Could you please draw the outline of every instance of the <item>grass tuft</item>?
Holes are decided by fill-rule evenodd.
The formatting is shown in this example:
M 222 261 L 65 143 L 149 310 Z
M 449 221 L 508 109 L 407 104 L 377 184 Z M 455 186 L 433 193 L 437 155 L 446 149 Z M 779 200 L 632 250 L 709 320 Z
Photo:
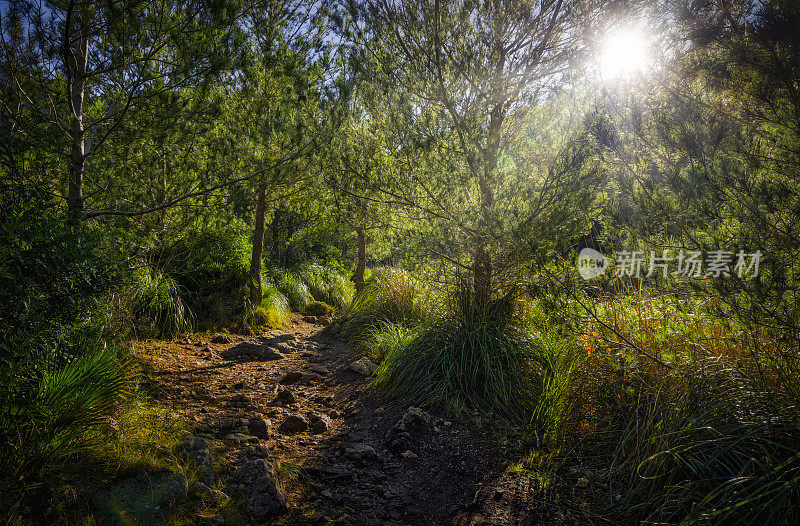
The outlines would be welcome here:
M 145 269 L 140 271 L 129 292 L 135 331 L 140 337 L 151 338 L 170 338 L 187 331 L 191 330 L 193 323 L 193 315 L 180 296 L 175 280 L 160 272 Z
M 443 409 L 458 414 L 485 416 L 490 415 L 498 420 L 519 421 L 529 416 L 538 395 L 537 349 L 533 340 L 514 324 L 513 304 L 508 296 L 496 300 L 485 315 L 479 315 L 474 305 L 470 289 L 465 286 L 457 295 L 456 308 L 452 314 L 428 327 L 406 345 L 391 349 L 379 369 L 373 384 L 377 391 L 393 401 Z
M 354 342 L 363 343 L 370 340 L 374 332 L 379 331 L 387 324 L 415 327 L 423 323 L 432 314 L 427 308 L 422 288 L 409 274 L 400 268 L 374 269 L 371 282 L 359 293 L 354 298 L 346 315 L 339 323 L 339 336 Z

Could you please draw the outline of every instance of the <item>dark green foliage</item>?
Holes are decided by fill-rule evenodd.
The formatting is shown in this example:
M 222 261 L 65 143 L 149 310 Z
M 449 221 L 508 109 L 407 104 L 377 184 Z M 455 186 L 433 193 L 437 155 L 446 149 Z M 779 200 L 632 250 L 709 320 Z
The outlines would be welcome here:
M 70 224 L 48 209 L 36 211 L 25 207 L 1 207 L 0 231 L 4 248 L 0 262 L 0 324 L 0 461 L 4 468 L 0 478 L 0 493 L 4 509 L 11 509 L 26 490 L 35 485 L 42 469 L 62 461 L 84 448 L 86 434 L 105 420 L 133 385 L 132 366 L 104 343 L 99 300 L 112 285 L 110 267 L 99 250 L 99 238 L 84 226 Z
M 36 387 L 11 397 L 4 396 L 0 408 L 0 433 L 3 445 L 0 449 L 0 458 L 4 467 L 0 480 L 0 493 L 12 500 L 37 484 L 37 476 L 43 468 L 66 460 L 69 456 L 84 450 L 90 443 L 86 439 L 89 432 L 106 421 L 123 398 L 130 393 L 135 384 L 132 365 L 114 352 L 85 341 L 82 353 L 68 363 L 52 367 L 44 372 Z
M 292 309 L 296 311 L 302 311 L 305 307 L 315 300 L 310 293 L 306 284 L 292 272 L 282 269 L 274 272 L 273 274 L 276 281 L 276 285 L 279 291 L 286 296 Z
M 306 284 L 312 297 L 316 300 L 324 302 L 340 310 L 345 309 L 349 306 L 355 292 L 354 284 L 346 277 L 344 272 L 336 269 L 331 266 L 325 266 L 315 263 L 307 263 L 300 267 L 298 275 Z
M 145 269 L 137 277 L 130 289 L 135 335 L 140 338 L 154 337 L 169 338 L 190 330 L 192 326 L 193 314 L 184 304 L 174 280 L 166 275 Z
M 99 237 L 84 225 L 70 225 L 50 210 L 16 206 L 3 206 L 0 212 L 0 244 L 3 248 L 0 258 L 0 365 L 0 383 L 7 389 L 13 389 L 39 379 L 46 368 L 69 361 L 75 352 L 70 348 L 74 339 L 97 321 L 94 315 L 99 299 L 112 284 L 113 276 L 99 246 Z
M 708 521 L 714 524 L 794 524 L 798 519 L 797 505 L 800 500 L 800 456 L 796 450 L 800 439 L 800 428 L 790 415 L 762 400 L 756 384 L 733 372 L 722 369 L 699 371 L 682 368 L 660 379 L 650 378 L 650 385 L 635 385 L 639 398 L 621 397 L 632 402 L 620 408 L 615 453 L 615 464 L 635 469 L 630 489 L 625 495 L 625 506 L 646 522 L 689 523 Z
M 230 226 L 222 228 L 193 231 L 169 246 L 161 257 L 158 263 L 176 284 L 181 296 L 201 327 L 225 326 L 233 322 L 242 311 L 247 293 L 249 250 L 247 239 L 237 228 Z

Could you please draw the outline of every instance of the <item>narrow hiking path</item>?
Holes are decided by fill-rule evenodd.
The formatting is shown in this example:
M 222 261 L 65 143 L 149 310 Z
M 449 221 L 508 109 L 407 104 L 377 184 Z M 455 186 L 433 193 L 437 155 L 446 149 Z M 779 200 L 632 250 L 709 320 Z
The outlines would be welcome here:
M 149 369 L 154 397 L 187 418 L 191 435 L 204 438 L 216 458 L 217 478 L 223 480 L 247 459 L 261 457 L 271 462 L 284 485 L 288 510 L 269 521 L 248 519 L 251 523 L 292 524 L 390 525 L 571 524 L 581 522 L 557 507 L 536 504 L 541 487 L 528 477 L 506 471 L 496 439 L 481 431 L 412 408 L 390 409 L 381 405 L 366 391 L 367 377 L 350 366 L 358 358 L 346 343 L 326 336 L 322 326 L 306 322 L 296 315 L 283 329 L 254 337 L 218 335 L 209 339 L 190 338 L 169 342 L 140 343 L 140 353 Z M 220 523 L 221 517 L 205 517 L 198 523 Z

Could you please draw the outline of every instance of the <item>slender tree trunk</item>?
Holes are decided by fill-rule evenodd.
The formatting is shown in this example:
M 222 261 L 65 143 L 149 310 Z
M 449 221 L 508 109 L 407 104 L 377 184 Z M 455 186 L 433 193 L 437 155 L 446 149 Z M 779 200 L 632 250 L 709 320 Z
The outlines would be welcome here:
M 83 179 L 86 161 L 86 154 L 85 145 L 86 133 L 83 120 L 84 98 L 87 79 L 89 29 L 85 18 L 76 14 L 78 18 L 77 27 L 77 35 L 69 35 L 72 21 L 68 19 L 67 23 L 65 43 L 65 70 L 67 81 L 67 94 L 72 114 L 70 121 L 69 133 L 71 142 L 70 150 L 67 201 L 69 213 L 74 218 L 79 218 L 83 208 Z M 73 45 L 72 39 L 77 40 Z
M 280 241 L 279 236 L 281 213 L 281 208 L 279 206 L 274 209 L 270 227 L 272 235 L 271 252 L 271 258 L 273 262 L 279 262 L 280 251 L 279 243 Z
M 496 160 L 493 164 L 490 159 L 486 159 L 487 164 L 478 177 L 478 183 L 481 196 L 479 226 L 475 242 L 472 270 L 473 278 L 474 304 L 482 313 L 489 307 L 493 294 L 493 265 L 490 251 L 491 241 L 490 226 L 492 211 L 494 203 L 494 195 L 489 182 L 493 168 L 488 167 L 490 163 L 496 166 Z
M 483 158 L 483 165 L 476 170 L 478 175 L 478 184 L 481 196 L 479 225 L 472 269 L 473 277 L 473 287 L 475 295 L 475 306 L 483 313 L 489 307 L 493 294 L 493 263 L 489 249 L 491 245 L 491 237 L 490 230 L 495 199 L 491 183 L 497 164 L 501 131 L 504 119 L 503 104 L 499 103 L 492 109 L 487 140 L 487 145 Z
M 249 284 L 250 294 L 250 301 L 255 306 L 259 306 L 261 302 L 263 292 L 261 282 L 262 263 L 265 227 L 265 219 L 267 204 L 267 184 L 263 183 L 258 187 L 257 194 L 254 230 L 252 244 L 252 250 L 250 268 L 250 280 Z
M 357 261 L 356 270 L 353 279 L 357 292 L 361 292 L 364 288 L 365 284 L 364 281 L 364 277 L 366 258 L 365 235 L 363 226 L 355 227 L 357 238 Z

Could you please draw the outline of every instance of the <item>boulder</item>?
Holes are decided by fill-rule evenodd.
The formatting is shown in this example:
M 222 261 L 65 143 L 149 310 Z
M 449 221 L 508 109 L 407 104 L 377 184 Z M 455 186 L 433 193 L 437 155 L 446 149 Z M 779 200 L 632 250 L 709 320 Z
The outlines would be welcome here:
M 248 446 L 244 451 L 244 456 L 250 458 L 265 458 L 269 456 L 269 451 L 263 446 L 259 444 Z
M 329 374 L 329 371 L 325 366 L 317 364 L 314 364 L 309 367 L 311 371 L 324 376 Z
M 226 441 L 236 445 L 241 445 L 245 444 L 249 442 L 250 437 L 241 433 L 231 433 L 225 436 Z
M 154 473 L 141 473 L 119 479 L 95 497 L 95 504 L 101 524 L 124 526 L 130 524 L 162 525 L 166 523 L 180 500 L 188 496 L 188 482 L 186 476 L 181 472 L 162 471 Z
M 326 432 L 329 428 L 331 420 L 327 415 L 313 411 L 307 413 L 309 423 L 309 429 L 312 434 L 320 434 Z
M 287 417 L 281 425 L 279 429 L 282 433 L 291 434 L 301 432 L 307 430 L 309 426 L 308 421 L 303 416 L 299 415 L 291 415 Z
M 250 407 L 251 402 L 250 398 L 246 395 L 242 393 L 243 394 L 238 394 L 231 397 L 228 402 L 228 406 L 232 407 L 241 408 L 246 408 Z
M 213 463 L 213 458 L 208 448 L 206 440 L 200 437 L 189 436 L 183 443 L 176 447 L 175 454 L 179 457 L 192 464 L 197 472 L 198 480 L 203 483 L 210 486 L 214 484 L 214 475 L 212 467 Z
M 221 333 L 217 333 L 209 340 L 213 343 L 222 344 L 227 344 L 233 341 L 231 336 L 226 334 Z
M 280 379 L 279 383 L 283 385 L 290 385 L 300 381 L 305 378 L 305 374 L 301 371 L 294 370 L 288 372 Z
M 293 391 L 287 388 L 281 387 L 278 390 L 278 399 L 288 404 L 291 404 L 297 402 L 297 397 Z
M 253 435 L 259 438 L 266 439 L 270 437 L 270 432 L 271 422 L 270 420 L 258 417 L 252 417 L 248 422 L 248 431 Z
M 226 492 L 237 501 L 248 521 L 257 524 L 263 524 L 284 512 L 287 508 L 285 497 L 279 485 L 271 463 L 265 459 L 252 459 L 244 462 L 231 476 L 226 487 Z
M 350 364 L 350 369 L 362 375 L 369 376 L 373 374 L 378 370 L 379 366 L 373 362 L 365 358 L 362 358 Z
M 195 389 L 193 393 L 194 398 L 204 401 L 213 401 L 214 397 L 209 389 L 202 386 Z
M 364 461 L 373 461 L 378 459 L 377 453 L 373 447 L 367 444 L 361 443 L 350 443 L 344 447 L 345 456 L 353 460 Z
M 222 357 L 228 359 L 236 359 L 249 358 L 255 360 L 263 361 L 276 360 L 285 358 L 284 354 L 273 348 L 254 341 L 246 341 L 233 346 L 221 353 Z
M 198 498 L 206 502 L 211 502 L 215 504 L 223 504 L 228 500 L 228 496 L 223 492 L 213 488 L 211 488 L 201 482 L 194 482 L 189 488 L 189 494 L 193 497 Z

